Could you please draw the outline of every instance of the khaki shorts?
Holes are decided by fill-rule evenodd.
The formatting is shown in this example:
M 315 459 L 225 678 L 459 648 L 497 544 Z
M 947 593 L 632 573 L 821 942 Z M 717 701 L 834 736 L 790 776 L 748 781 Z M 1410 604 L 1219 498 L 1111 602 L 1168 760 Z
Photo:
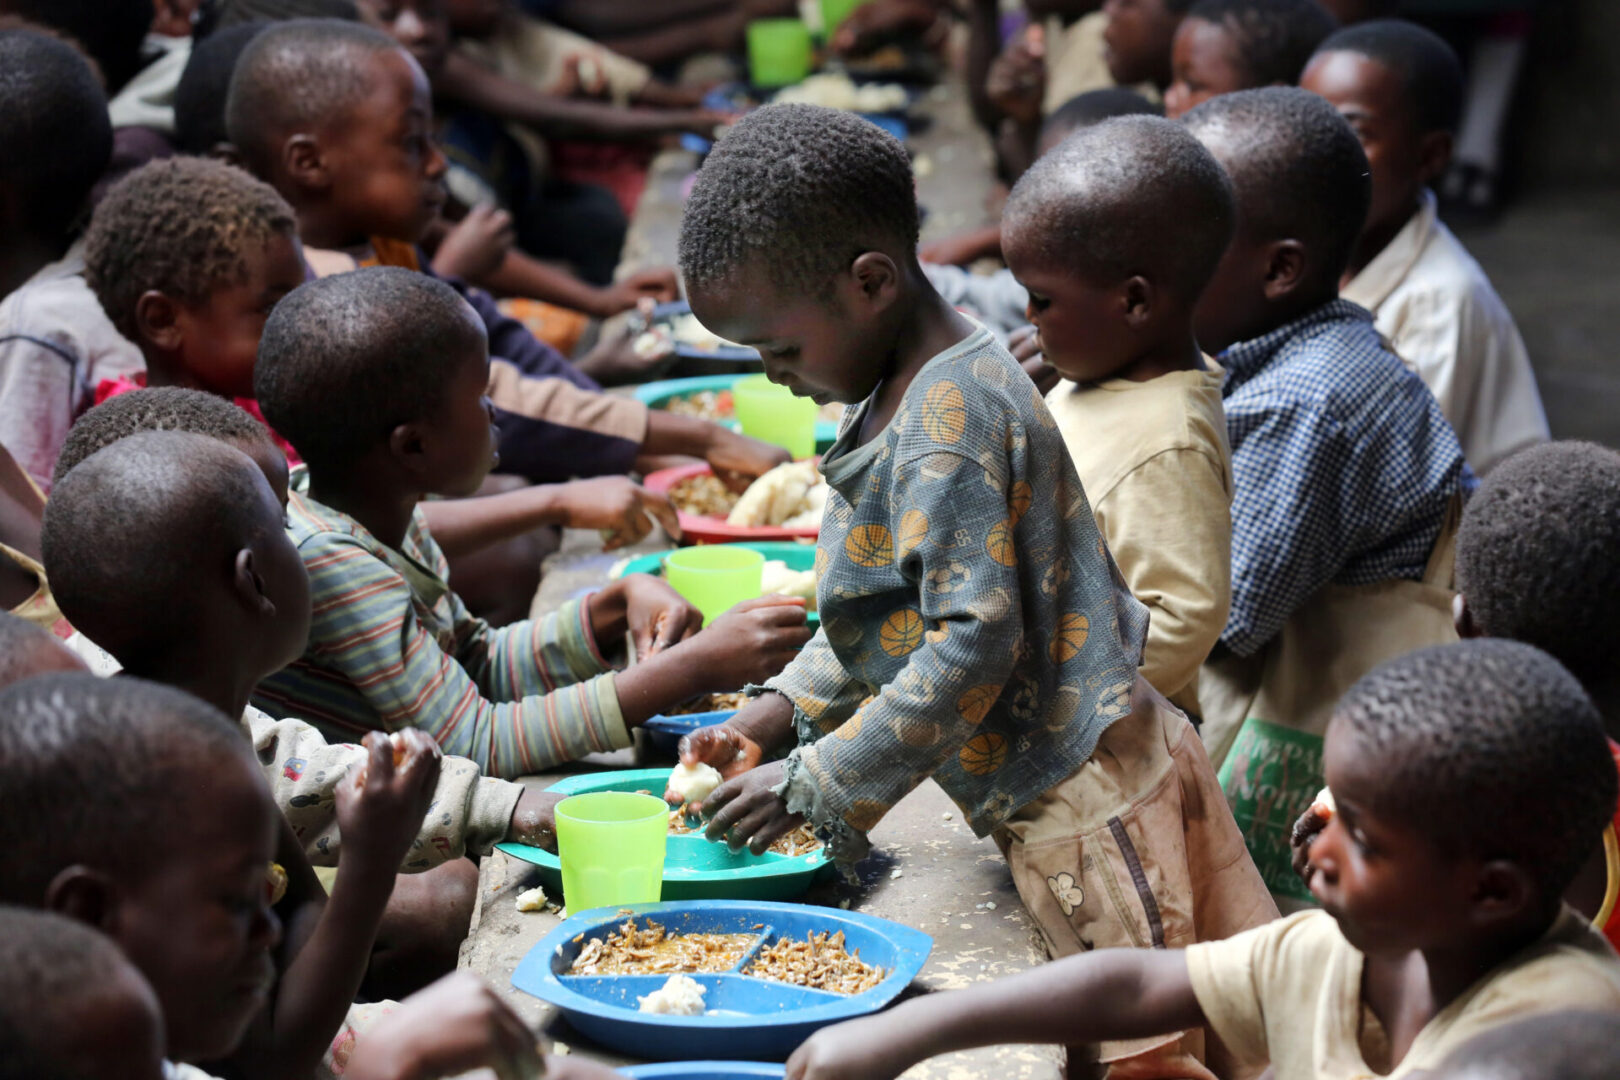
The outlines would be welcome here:
M 1014 814 L 994 835 L 1008 861 L 1016 888 L 1055 958 L 1110 947 L 1183 948 L 1196 942 L 1221 939 L 1277 918 L 1277 909 L 1248 853 L 1199 737 L 1185 717 L 1139 677 L 1133 693 L 1133 712 L 1106 730 L 1090 760 L 1072 775 Z M 1177 1036 L 1102 1045 L 1097 1060 L 1111 1063 L 1152 1050 L 1201 1052 L 1202 1032 L 1193 1032 L 1176 1048 Z M 1208 1076 L 1183 1064 L 1158 1073 L 1131 1066 L 1128 1075 Z

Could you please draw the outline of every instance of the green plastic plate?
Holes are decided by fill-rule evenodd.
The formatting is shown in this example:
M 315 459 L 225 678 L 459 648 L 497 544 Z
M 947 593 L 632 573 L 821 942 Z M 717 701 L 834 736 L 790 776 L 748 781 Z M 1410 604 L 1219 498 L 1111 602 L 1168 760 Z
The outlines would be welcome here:
M 760 551 L 768 561 L 782 560 L 790 570 L 801 571 L 813 569 L 816 549 L 813 544 L 804 544 L 787 541 L 741 541 L 733 545 Z M 670 552 L 658 552 L 637 557 L 617 568 L 612 576 L 615 580 L 629 573 L 645 573 L 660 577 L 663 572 L 663 560 Z M 819 627 L 819 616 L 815 611 L 806 615 L 812 631 Z
M 733 384 L 748 373 L 738 373 L 665 380 L 644 384 L 636 388 L 635 397 L 650 408 L 664 409 L 672 399 L 689 397 L 704 391 L 720 391 L 730 389 Z M 819 419 L 816 428 L 817 454 L 825 454 L 837 438 L 838 423 Z M 736 428 L 736 421 L 726 421 L 727 425 Z
M 822 850 L 798 857 L 768 853 L 757 857 L 748 851 L 732 852 L 725 844 L 712 842 L 699 835 L 670 835 L 666 851 L 662 892 L 663 901 L 706 899 L 789 900 L 801 896 L 819 875 L 833 868 Z M 567 778 L 549 790 L 566 795 L 605 791 L 648 791 L 661 795 L 669 774 L 669 768 L 615 771 Z M 539 848 L 513 843 L 500 843 L 497 849 L 515 858 L 534 864 L 540 869 L 540 881 L 550 897 L 563 896 L 559 857 Z

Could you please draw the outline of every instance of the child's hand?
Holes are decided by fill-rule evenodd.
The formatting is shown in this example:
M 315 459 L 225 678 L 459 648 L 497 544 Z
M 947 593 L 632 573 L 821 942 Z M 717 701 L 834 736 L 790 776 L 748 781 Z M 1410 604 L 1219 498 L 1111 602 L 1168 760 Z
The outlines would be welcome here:
M 367 733 L 364 742 L 369 758 L 354 767 L 335 789 L 335 812 L 344 847 L 343 863 L 356 862 L 378 874 L 386 872 L 390 881 L 416 838 L 435 792 L 443 755 L 433 738 L 413 727 L 390 735 L 379 732 Z
M 486 277 L 497 269 L 510 251 L 515 240 L 514 227 L 510 213 L 489 204 L 481 204 L 468 211 L 465 217 L 448 230 L 433 257 L 433 270 L 441 276 L 465 278 L 476 282 Z
M 712 816 L 706 829 L 706 837 L 712 841 L 724 840 L 734 851 L 746 846 L 756 855 L 764 854 L 775 841 L 803 823 L 803 816 L 789 812 L 785 800 L 773 790 L 784 782 L 785 763 L 777 761 L 751 769 L 726 781 L 702 802 L 694 805 L 695 810 Z
M 702 728 L 682 737 L 678 746 L 678 755 L 682 764 L 691 767 L 701 763 L 707 764 L 719 771 L 728 780 L 758 767 L 763 757 L 763 748 L 733 724 L 720 724 Z M 670 801 L 670 795 L 679 793 L 666 792 L 666 801 Z
M 893 1049 L 895 1041 L 892 1022 L 882 1013 L 819 1030 L 807 1039 L 791 1056 L 786 1067 L 786 1080 L 891 1080 L 902 1072 L 910 1063 L 886 1060 L 886 1054 Z
M 807 625 L 804 601 L 800 598 L 768 596 L 741 603 L 720 617 L 682 646 L 682 656 L 699 665 L 709 678 L 714 691 L 732 691 L 750 684 L 762 683 L 780 673 L 813 636 Z
M 445 977 L 406 999 L 392 1012 L 380 1019 L 358 1040 L 344 1075 L 350 1080 L 420 1080 L 459 1075 L 474 1069 L 492 1068 L 502 1080 L 536 1080 L 546 1073 L 534 1035 L 482 980 L 467 972 L 458 972 Z
M 637 350 L 636 343 L 644 335 L 634 335 L 627 325 L 616 332 L 603 338 L 588 354 L 580 359 L 576 365 L 579 370 L 606 386 L 643 381 L 656 375 L 675 358 L 673 343 L 667 340 L 660 342 L 658 348 L 645 354 Z
M 506 839 L 556 853 L 555 805 L 565 796 L 549 791 L 540 791 L 526 788 L 515 805 L 508 829 Z
M 986 92 L 991 102 L 1005 115 L 1020 124 L 1031 127 L 1039 122 L 1047 78 L 1045 55 L 1044 27 L 1031 24 L 1020 37 L 1006 47 L 991 65 L 986 78 Z
M 1313 804 L 1293 824 L 1290 839 L 1292 869 L 1309 886 L 1313 872 L 1309 859 L 1310 846 L 1314 840 L 1328 824 L 1330 818 L 1323 814 L 1317 805 Z
M 790 462 L 792 457 L 784 448 L 746 436 L 716 425 L 705 457 L 715 472 L 731 471 L 751 477 L 758 477 L 776 466 Z
M 678 282 L 674 269 L 661 267 L 634 272 L 600 290 L 597 309 L 591 313 L 600 318 L 608 318 L 637 306 L 644 297 L 656 303 L 668 303 L 678 296 Z
M 555 496 L 564 515 L 563 526 L 570 528 L 601 530 L 604 534 L 604 550 L 611 550 L 638 542 L 651 532 L 655 520 L 673 540 L 679 541 L 682 535 L 676 511 L 666 496 L 648 490 L 621 476 L 606 476 L 558 485 Z
M 632 638 L 638 659 L 645 659 L 698 634 L 702 627 L 702 613 L 663 580 L 648 574 L 629 574 L 615 584 L 623 587 L 625 595 L 627 628 Z

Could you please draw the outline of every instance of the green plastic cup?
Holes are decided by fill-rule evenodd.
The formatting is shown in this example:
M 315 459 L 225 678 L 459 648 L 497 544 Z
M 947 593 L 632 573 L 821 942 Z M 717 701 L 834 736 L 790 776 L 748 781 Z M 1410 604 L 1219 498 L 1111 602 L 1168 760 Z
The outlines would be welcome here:
M 670 808 L 657 796 L 628 792 L 597 792 L 572 796 L 557 803 L 555 810 L 558 849 L 565 901 L 571 914 L 599 907 L 654 902 L 660 900 Z
M 813 54 L 810 31 L 800 19 L 777 18 L 754 20 L 747 25 L 746 36 L 751 81 L 756 87 L 769 88 L 786 86 L 803 80 L 810 73 Z
M 671 553 L 664 561 L 665 578 L 669 585 L 700 610 L 706 624 L 739 603 L 759 597 L 762 592 L 762 573 L 765 557 L 760 551 L 729 545 L 709 545 L 680 549 Z
M 735 413 L 744 434 L 785 448 L 795 460 L 813 456 L 816 445 L 816 426 L 819 409 L 813 400 L 794 396 L 788 388 L 772 383 L 765 375 L 752 375 L 737 379 L 732 388 Z
M 830 40 L 844 19 L 853 11 L 862 5 L 866 0 L 820 0 L 820 7 L 824 37 Z

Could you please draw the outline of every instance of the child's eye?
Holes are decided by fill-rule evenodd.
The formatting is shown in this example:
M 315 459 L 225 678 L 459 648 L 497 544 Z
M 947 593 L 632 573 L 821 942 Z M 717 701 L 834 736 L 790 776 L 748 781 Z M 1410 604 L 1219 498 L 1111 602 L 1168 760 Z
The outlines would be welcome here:
M 795 346 L 791 346 L 772 350 L 771 353 L 774 357 L 781 359 L 787 359 L 799 355 L 800 351 L 799 347 Z
M 1050 304 L 1050 298 L 1045 297 L 1033 292 L 1029 292 L 1029 304 L 1037 310 L 1046 310 Z

